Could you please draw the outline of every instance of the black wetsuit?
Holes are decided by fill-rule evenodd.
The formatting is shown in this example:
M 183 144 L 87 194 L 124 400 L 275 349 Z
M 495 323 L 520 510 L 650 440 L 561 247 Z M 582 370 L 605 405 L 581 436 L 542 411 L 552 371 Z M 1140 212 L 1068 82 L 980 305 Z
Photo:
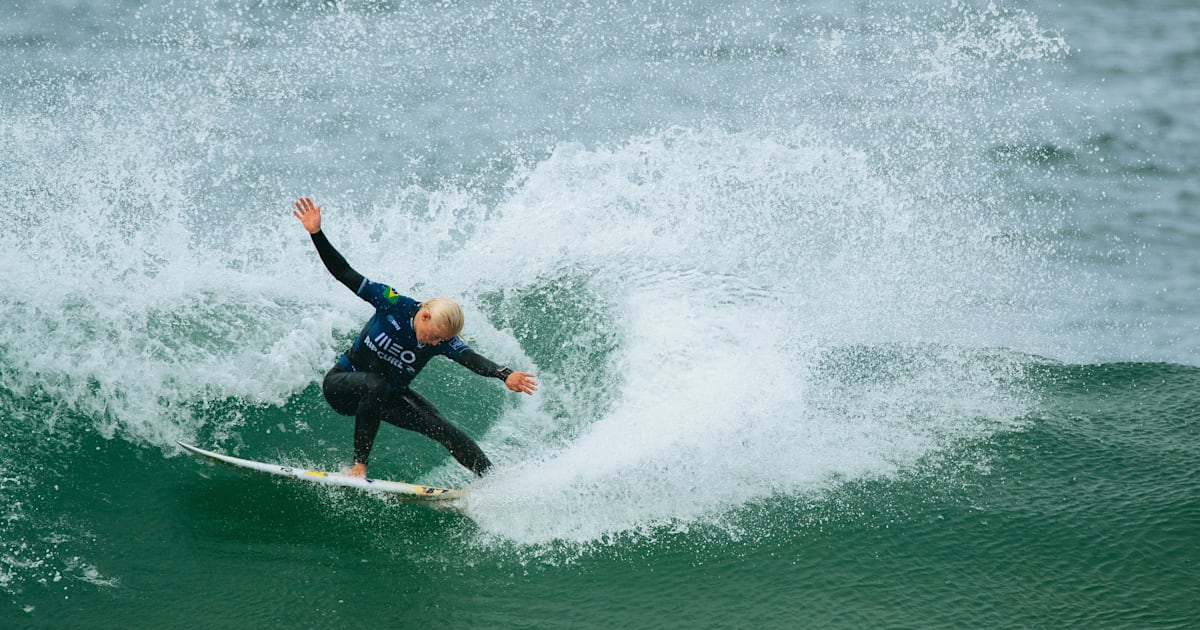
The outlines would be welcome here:
M 457 461 L 479 476 L 491 467 L 491 463 L 478 446 L 467 434 L 444 418 L 432 404 L 408 386 L 432 356 L 443 355 L 481 375 L 505 379 L 511 372 L 475 352 L 458 336 L 434 346 L 417 342 L 413 320 L 421 304 L 411 298 L 398 294 L 389 286 L 370 281 L 351 268 L 320 231 L 311 237 L 323 262 L 334 277 L 377 309 L 349 349 L 326 375 L 323 384 L 323 393 L 330 406 L 340 414 L 355 416 L 354 447 L 355 462 L 366 464 L 381 421 L 424 434 L 445 446 Z

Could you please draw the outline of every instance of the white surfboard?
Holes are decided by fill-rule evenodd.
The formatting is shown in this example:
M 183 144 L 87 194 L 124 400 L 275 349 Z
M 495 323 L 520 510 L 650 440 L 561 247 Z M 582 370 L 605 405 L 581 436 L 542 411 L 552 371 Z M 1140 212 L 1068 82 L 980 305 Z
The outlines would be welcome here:
M 466 490 L 412 484 L 403 482 L 354 477 L 338 473 L 309 470 L 301 467 L 292 467 L 249 460 L 226 455 L 210 451 L 179 441 L 181 447 L 197 455 L 234 466 L 320 484 L 347 487 L 368 491 L 395 494 L 402 498 L 435 501 L 452 499 L 461 497 Z

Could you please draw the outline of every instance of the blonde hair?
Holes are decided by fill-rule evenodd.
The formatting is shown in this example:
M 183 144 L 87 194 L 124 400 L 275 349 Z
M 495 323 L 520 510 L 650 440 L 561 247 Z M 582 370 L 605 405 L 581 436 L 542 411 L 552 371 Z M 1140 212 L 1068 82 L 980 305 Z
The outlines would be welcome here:
M 430 322 L 440 330 L 452 337 L 460 334 L 464 325 L 464 316 L 460 305 L 452 299 L 444 297 L 438 297 L 425 301 L 422 305 L 420 310 L 424 310 L 430 313 L 431 317 Z

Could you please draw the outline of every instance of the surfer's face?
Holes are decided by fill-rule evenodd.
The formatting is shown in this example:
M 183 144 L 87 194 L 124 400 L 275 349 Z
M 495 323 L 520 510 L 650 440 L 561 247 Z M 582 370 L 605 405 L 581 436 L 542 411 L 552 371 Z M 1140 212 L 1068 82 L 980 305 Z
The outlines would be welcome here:
M 431 320 L 431 314 L 424 310 L 419 311 L 414 319 L 413 325 L 416 336 L 419 343 L 427 345 L 436 345 L 448 340 L 454 336 L 440 327 L 436 326 Z

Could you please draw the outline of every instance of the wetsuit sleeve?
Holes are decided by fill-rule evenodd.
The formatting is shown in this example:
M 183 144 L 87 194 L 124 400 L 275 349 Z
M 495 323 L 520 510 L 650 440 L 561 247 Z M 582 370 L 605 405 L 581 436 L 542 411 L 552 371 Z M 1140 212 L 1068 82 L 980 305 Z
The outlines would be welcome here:
M 344 258 L 332 245 L 321 230 L 311 235 L 312 240 L 322 261 L 331 274 L 341 283 L 357 294 L 363 285 L 365 278 L 351 267 Z
M 505 380 L 512 371 L 505 367 L 499 365 L 486 358 L 469 348 L 463 350 L 456 355 L 451 357 L 457 362 L 474 372 L 482 376 L 493 377 Z

